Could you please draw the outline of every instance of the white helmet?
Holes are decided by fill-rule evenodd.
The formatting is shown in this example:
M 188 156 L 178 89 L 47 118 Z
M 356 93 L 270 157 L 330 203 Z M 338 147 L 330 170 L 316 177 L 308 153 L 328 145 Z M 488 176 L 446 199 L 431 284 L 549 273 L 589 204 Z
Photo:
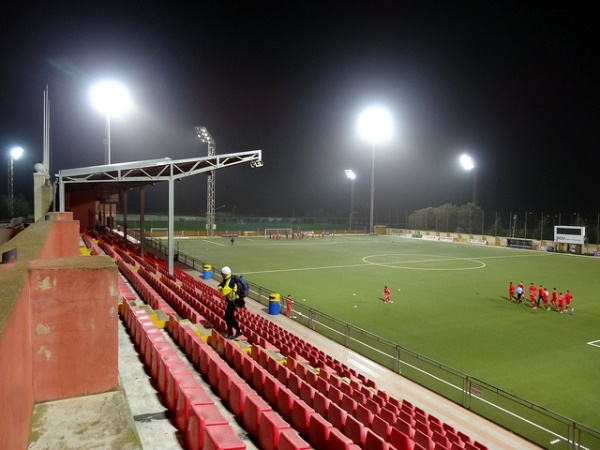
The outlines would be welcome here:
M 224 266 L 221 270 L 221 274 L 226 276 L 231 274 L 231 270 L 230 267 L 226 266 Z

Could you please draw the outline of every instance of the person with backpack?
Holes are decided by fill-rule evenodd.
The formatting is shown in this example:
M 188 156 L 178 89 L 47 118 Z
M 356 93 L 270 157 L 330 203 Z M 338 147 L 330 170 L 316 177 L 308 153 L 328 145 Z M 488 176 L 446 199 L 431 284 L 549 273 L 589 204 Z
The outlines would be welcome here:
M 218 285 L 218 289 L 227 303 L 224 316 L 224 321 L 226 322 L 228 334 L 226 337 L 230 339 L 236 338 L 242 335 L 242 332 L 235 316 L 236 306 L 235 302 L 239 300 L 238 290 L 238 286 L 233 275 L 232 275 L 230 267 L 224 266 L 221 270 L 222 282 Z M 234 329 L 237 332 L 234 334 Z

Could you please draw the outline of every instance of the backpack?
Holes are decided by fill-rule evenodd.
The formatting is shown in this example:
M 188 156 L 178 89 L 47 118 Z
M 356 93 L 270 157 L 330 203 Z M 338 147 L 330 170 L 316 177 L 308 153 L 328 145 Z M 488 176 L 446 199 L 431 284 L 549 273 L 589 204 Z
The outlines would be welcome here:
M 237 293 L 238 297 L 243 299 L 249 295 L 250 289 L 248 284 L 246 280 L 245 279 L 244 281 L 243 276 L 232 275 L 232 280 L 237 286 Z

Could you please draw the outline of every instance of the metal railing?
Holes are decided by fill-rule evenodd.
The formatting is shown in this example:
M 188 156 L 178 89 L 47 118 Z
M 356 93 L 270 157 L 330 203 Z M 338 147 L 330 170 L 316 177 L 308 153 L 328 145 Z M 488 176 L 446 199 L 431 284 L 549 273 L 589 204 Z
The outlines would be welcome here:
M 459 405 L 509 430 L 542 447 L 555 450 L 582 449 L 600 449 L 600 431 L 591 428 L 496 387 L 362 329 L 335 318 L 316 309 L 305 306 L 296 302 L 293 307 L 294 320 L 346 347 L 450 400 Z M 273 291 L 250 282 L 252 298 L 265 306 L 269 305 L 269 296 Z M 194 257 L 177 251 L 177 261 L 195 270 L 202 272 L 204 262 Z M 146 247 L 167 255 L 168 247 L 158 239 L 147 239 Z M 213 270 L 213 278 L 220 280 L 220 271 Z M 281 311 L 285 310 L 284 300 L 281 299 Z

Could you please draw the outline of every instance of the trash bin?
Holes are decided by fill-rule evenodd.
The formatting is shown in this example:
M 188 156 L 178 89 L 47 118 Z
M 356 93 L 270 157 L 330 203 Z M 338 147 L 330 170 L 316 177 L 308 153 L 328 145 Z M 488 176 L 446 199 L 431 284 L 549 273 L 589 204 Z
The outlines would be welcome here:
M 212 279 L 212 269 L 210 264 L 204 264 L 203 267 L 203 279 L 208 280 Z
M 268 309 L 269 314 L 274 315 L 279 315 L 280 313 L 280 294 L 276 293 L 271 293 L 269 296 L 269 311 Z

